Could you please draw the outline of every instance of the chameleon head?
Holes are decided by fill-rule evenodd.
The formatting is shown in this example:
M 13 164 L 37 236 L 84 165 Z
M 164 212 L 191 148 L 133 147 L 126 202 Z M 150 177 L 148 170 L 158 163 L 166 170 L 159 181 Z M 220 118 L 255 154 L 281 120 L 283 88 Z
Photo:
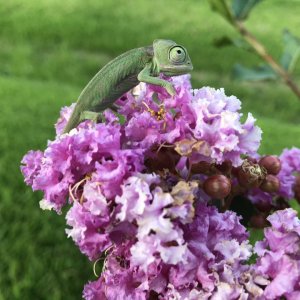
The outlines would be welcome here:
M 153 60 L 155 67 L 159 73 L 163 73 L 165 75 L 169 76 L 173 76 L 185 74 L 192 71 L 193 67 L 192 63 L 187 51 L 184 47 L 179 45 L 173 41 L 169 40 L 158 39 L 153 42 L 153 47 L 154 55 Z

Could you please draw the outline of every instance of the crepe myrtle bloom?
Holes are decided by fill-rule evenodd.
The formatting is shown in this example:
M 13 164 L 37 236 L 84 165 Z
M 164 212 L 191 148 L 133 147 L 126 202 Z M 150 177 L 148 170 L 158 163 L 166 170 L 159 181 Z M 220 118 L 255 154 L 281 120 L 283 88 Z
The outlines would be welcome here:
M 230 209 L 232 200 L 237 196 L 249 199 L 256 205 L 264 201 L 270 205 L 270 209 L 264 211 L 263 218 L 274 209 L 273 203 L 277 197 L 291 198 L 295 190 L 295 179 L 300 169 L 299 149 L 284 150 L 281 156 L 270 159 L 261 158 L 257 152 L 261 139 L 261 130 L 255 123 L 255 119 L 250 112 L 242 123 L 241 102 L 234 96 L 226 96 L 224 90 L 207 87 L 192 89 L 189 75 L 165 78 L 171 81 L 177 93 L 173 98 L 163 88 L 142 83 L 116 101 L 117 111 L 105 110 L 99 123 L 86 120 L 66 134 L 61 134 L 75 106 L 64 107 L 56 124 L 56 138 L 48 143 L 44 151 L 30 151 L 23 157 L 21 169 L 26 184 L 44 193 L 40 204 L 43 209 L 52 209 L 59 213 L 66 206 L 66 232 L 83 254 L 96 264 L 103 260 L 103 267 L 99 278 L 85 284 L 82 297 L 87 300 L 110 299 L 146 300 L 163 299 L 275 299 L 282 296 L 291 299 L 299 298 L 299 220 L 292 209 L 277 211 L 267 219 L 271 226 L 265 229 L 265 238 L 253 248 L 249 242 L 249 234 L 242 224 L 242 217 Z M 252 265 L 247 263 L 254 253 L 259 258 Z M 248 184 L 252 177 L 256 179 L 255 184 Z M 247 184 L 240 179 L 242 171 Z

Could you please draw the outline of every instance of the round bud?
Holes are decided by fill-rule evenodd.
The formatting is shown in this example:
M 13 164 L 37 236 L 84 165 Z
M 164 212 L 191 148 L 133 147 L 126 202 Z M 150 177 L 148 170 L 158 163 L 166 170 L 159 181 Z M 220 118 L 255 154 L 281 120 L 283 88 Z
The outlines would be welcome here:
M 238 170 L 237 174 L 237 178 L 240 185 L 246 188 L 250 188 L 259 187 L 266 175 L 266 171 L 257 164 L 250 162 L 252 161 L 245 160 L 242 165 Z
M 295 198 L 298 202 L 300 205 L 300 175 L 296 176 L 296 178 L 293 189 L 294 189 L 294 196 Z
M 242 168 L 238 170 L 237 178 L 240 185 L 245 188 L 252 188 L 257 187 L 259 186 L 261 182 L 258 177 L 253 176 L 253 174 L 246 172 L 245 172 Z
M 278 192 L 278 191 L 280 187 L 280 183 L 279 179 L 275 176 L 270 174 L 268 174 L 260 186 L 260 189 L 265 192 L 271 193 Z
M 270 156 L 266 156 L 260 159 L 259 164 L 259 165 L 263 167 L 267 170 L 268 174 L 276 175 L 280 172 L 281 168 L 281 164 L 280 160 L 277 156 L 271 155 Z
M 153 172 L 158 171 L 162 171 L 163 169 L 167 169 L 171 171 L 171 172 L 175 172 L 175 167 L 180 157 L 174 150 L 174 149 L 167 148 L 163 148 L 157 153 L 156 151 L 151 153 L 151 156 L 147 157 L 145 161 L 145 164 L 148 169 Z
M 229 194 L 231 190 L 231 182 L 226 176 L 222 175 L 215 175 L 208 178 L 204 181 L 203 188 L 206 194 L 213 198 L 222 199 L 229 195 Z
M 268 213 L 270 212 L 272 208 L 272 204 L 270 202 L 266 201 L 262 201 L 255 203 L 255 207 L 261 212 Z
M 192 165 L 191 169 L 192 173 L 197 174 L 205 174 L 209 175 L 211 172 L 211 164 L 209 162 L 203 161 L 201 161 L 197 163 Z
M 252 157 L 247 157 L 247 161 L 252 162 L 254 164 L 258 163 L 257 162 L 257 159 L 256 159 Z
M 275 199 L 275 202 L 276 210 L 282 210 L 290 207 L 286 199 L 282 197 L 279 197 Z
M 254 228 L 263 228 L 267 226 L 268 224 L 268 223 L 265 216 L 262 214 L 254 214 L 256 215 L 252 215 L 250 219 L 250 226 Z
M 232 162 L 227 160 L 225 161 L 221 164 L 219 165 L 215 165 L 216 169 L 220 171 L 221 173 L 225 174 L 229 174 L 231 172 L 232 168 Z

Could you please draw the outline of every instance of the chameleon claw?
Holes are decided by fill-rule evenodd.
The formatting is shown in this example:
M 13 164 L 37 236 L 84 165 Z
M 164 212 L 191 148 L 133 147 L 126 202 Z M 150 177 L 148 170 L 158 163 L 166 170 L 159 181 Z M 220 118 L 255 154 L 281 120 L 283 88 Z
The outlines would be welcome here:
M 171 97 L 174 97 L 176 95 L 176 91 L 172 84 L 168 83 L 165 87 L 166 90 Z

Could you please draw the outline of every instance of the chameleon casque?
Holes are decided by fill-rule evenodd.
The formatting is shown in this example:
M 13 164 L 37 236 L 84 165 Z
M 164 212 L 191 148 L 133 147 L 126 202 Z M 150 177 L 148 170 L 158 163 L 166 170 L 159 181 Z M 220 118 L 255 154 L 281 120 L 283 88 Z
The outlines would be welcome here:
M 160 73 L 169 76 L 175 76 L 185 74 L 191 71 L 193 68 L 190 58 L 185 48 L 170 40 L 157 39 L 153 43 L 153 45 L 130 50 L 117 57 L 104 66 L 92 79 L 83 90 L 78 99 L 73 112 L 63 132 L 66 133 L 79 124 L 82 120 L 90 119 L 97 121 L 100 112 L 114 105 L 114 101 L 139 84 L 139 82 L 144 82 L 164 87 L 171 96 L 175 96 L 175 90 L 171 83 L 158 77 Z

